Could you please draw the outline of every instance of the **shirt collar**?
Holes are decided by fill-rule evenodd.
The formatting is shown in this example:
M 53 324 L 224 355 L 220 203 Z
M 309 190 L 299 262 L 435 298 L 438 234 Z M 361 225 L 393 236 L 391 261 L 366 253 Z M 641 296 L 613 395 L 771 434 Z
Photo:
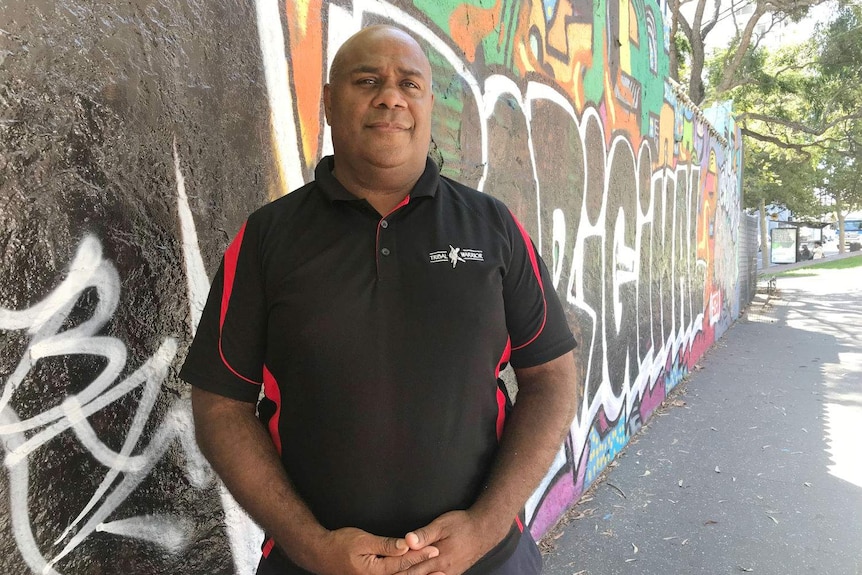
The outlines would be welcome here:
M 341 201 L 357 201 L 361 199 L 349 192 L 333 175 L 335 157 L 330 155 L 323 158 L 318 164 L 315 170 L 315 181 L 319 188 L 330 202 Z M 439 169 L 434 161 L 428 156 L 424 171 L 409 194 L 411 198 L 424 197 L 435 197 L 439 182 Z

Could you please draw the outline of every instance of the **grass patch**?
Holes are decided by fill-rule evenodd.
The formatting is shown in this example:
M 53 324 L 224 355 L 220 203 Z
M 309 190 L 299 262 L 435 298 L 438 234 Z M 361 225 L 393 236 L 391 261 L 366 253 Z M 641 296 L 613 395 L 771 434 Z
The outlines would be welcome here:
M 862 267 L 862 253 L 858 256 L 856 256 L 814 264 L 788 271 L 778 273 L 777 276 L 783 276 L 804 277 L 817 275 L 815 270 L 832 269 L 846 269 Z
M 860 255 L 837 260 L 829 261 L 812 265 L 806 269 L 844 269 L 858 267 L 862 267 L 862 253 Z

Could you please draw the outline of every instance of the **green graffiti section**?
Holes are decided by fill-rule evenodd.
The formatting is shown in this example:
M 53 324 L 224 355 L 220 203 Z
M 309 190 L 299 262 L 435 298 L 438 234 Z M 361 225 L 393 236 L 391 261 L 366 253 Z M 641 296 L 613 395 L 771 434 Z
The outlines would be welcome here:
M 463 2 L 455 0 L 414 0 L 414 6 L 424 14 L 449 37 L 455 39 L 470 38 L 478 41 L 475 60 L 487 66 L 502 66 L 508 69 L 512 69 L 512 57 L 515 43 L 519 12 L 521 4 L 518 0 L 478 0 Z M 484 32 L 481 38 L 474 37 Z
M 584 75 L 583 82 L 585 96 L 587 101 L 595 103 L 601 102 L 604 91 L 604 82 L 605 72 L 603 64 L 607 59 L 608 53 L 606 46 L 606 40 L 608 24 L 607 19 L 607 0 L 593 0 L 593 13 L 594 17 L 593 24 L 592 64 Z

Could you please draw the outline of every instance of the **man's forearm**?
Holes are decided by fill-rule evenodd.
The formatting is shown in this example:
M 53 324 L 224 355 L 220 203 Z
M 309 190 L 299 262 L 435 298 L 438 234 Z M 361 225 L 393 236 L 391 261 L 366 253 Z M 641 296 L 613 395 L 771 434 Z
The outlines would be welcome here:
M 254 405 L 219 396 L 193 387 L 192 399 L 197 441 L 202 451 L 235 499 L 252 517 L 288 554 L 296 563 L 308 565 L 317 542 L 322 541 L 327 533 L 295 491 L 282 465 L 275 447 L 254 412 Z
M 502 537 L 508 530 L 515 516 L 519 512 L 548 470 L 572 422 L 580 401 L 573 355 L 569 353 L 541 366 L 516 370 L 519 388 L 515 404 L 507 419 L 499 450 L 484 490 L 470 511 L 480 517 L 484 524 Z

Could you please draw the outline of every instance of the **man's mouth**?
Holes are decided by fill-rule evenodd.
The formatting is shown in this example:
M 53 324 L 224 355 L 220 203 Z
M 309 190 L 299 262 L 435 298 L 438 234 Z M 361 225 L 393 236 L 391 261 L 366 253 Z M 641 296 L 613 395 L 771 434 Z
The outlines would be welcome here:
M 386 132 L 397 132 L 409 130 L 410 126 L 397 122 L 381 121 L 377 121 L 366 124 L 366 127 L 379 131 Z

